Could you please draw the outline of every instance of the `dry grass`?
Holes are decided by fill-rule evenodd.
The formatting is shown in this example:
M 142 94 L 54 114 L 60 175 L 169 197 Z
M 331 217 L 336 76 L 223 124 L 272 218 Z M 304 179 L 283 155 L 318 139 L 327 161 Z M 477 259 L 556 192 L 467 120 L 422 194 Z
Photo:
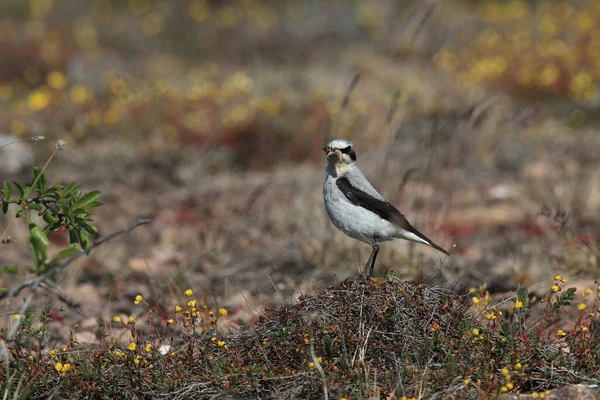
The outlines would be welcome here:
M 32 398 L 45 398 L 53 393 L 63 397 L 103 397 L 134 398 L 142 394 L 154 397 L 183 399 L 193 395 L 197 398 L 373 398 L 377 399 L 420 398 L 482 398 L 509 392 L 542 392 L 571 383 L 598 383 L 598 322 L 585 310 L 600 305 L 600 289 L 587 291 L 576 312 L 569 304 L 575 299 L 575 289 L 562 289 L 562 277 L 556 277 L 552 289 L 540 299 L 546 308 L 534 307 L 537 301 L 525 289 L 497 304 L 489 302 L 489 294 L 459 295 L 451 290 L 433 287 L 417 282 L 403 282 L 391 275 L 386 278 L 347 280 L 310 296 L 301 296 L 297 302 L 264 311 L 253 325 L 228 334 L 219 329 L 219 321 L 229 313 L 224 309 L 212 311 L 194 299 L 192 291 L 186 291 L 187 304 L 170 312 L 149 307 L 142 296 L 136 296 L 135 304 L 148 310 L 138 318 L 116 318 L 103 324 L 100 344 L 96 346 L 82 345 L 73 337 L 63 349 L 50 346 L 46 332 L 52 319 L 46 311 L 36 323 L 33 314 L 26 314 L 15 339 L 25 345 L 10 348 L 11 360 L 6 365 L 5 390 L 25 391 Z M 117 327 L 129 332 L 131 338 L 122 345 L 113 339 Z M 570 334 L 557 328 L 566 313 L 573 326 Z M 590 307 L 584 302 L 595 295 Z M 10 375 L 10 371 L 19 371 L 19 375 Z

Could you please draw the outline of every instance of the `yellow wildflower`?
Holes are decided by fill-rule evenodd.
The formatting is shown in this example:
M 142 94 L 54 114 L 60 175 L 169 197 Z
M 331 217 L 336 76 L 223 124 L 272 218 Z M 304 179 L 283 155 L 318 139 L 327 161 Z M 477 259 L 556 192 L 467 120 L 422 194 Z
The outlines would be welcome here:
M 121 318 L 118 316 L 116 316 L 112 318 L 113 321 L 119 323 L 121 322 Z
M 552 285 L 551 289 L 553 293 L 555 293 L 561 291 L 561 289 L 558 285 L 554 284 L 556 285 Z
M 556 66 L 552 65 L 548 65 L 542 69 L 538 76 L 539 82 L 542 86 L 550 86 L 554 84 L 558 79 L 560 74 L 560 70 Z
M 93 94 L 92 90 L 86 86 L 80 85 L 74 85 L 69 92 L 70 97 L 72 101 L 78 104 L 83 104 L 92 98 Z
M 585 303 L 581 303 L 578 305 L 578 309 L 581 311 L 585 310 L 586 309 L 586 305 Z
M 63 375 L 70 371 L 71 369 L 71 365 L 68 363 L 62 364 L 64 363 L 58 362 L 54 365 L 55 370 Z
M 196 300 L 192 300 L 187 303 L 188 307 L 194 308 L 195 306 L 196 308 Z
M 225 308 L 221 308 L 218 310 L 219 316 L 227 316 L 228 313 L 226 309 Z
M 472 328 L 472 333 L 474 336 L 478 336 L 480 333 L 479 329 L 478 328 L 474 328 L 473 330 Z
M 518 299 L 517 299 L 515 303 L 515 308 L 520 309 L 518 308 L 522 308 L 523 304 L 523 302 Z
M 193 295 L 193 291 L 191 289 L 187 289 L 186 291 L 185 289 L 184 295 L 187 297 L 191 297 Z
M 48 74 L 47 78 L 47 82 L 49 86 L 55 89 L 60 90 L 64 88 L 67 84 L 67 80 L 64 74 L 58 71 L 53 71 Z
M 138 294 L 139 295 L 136 295 L 134 303 L 137 305 L 143 302 L 144 300 L 142 296 Z
M 128 347 L 128 350 L 133 351 L 135 351 L 136 347 L 136 343 L 135 342 L 131 342 Z
M 182 307 L 178 305 L 175 307 L 175 313 L 178 313 L 182 311 Z
M 145 345 L 145 350 L 146 352 L 150 352 L 152 348 L 152 345 L 149 343 Z
M 29 108 L 34 111 L 38 111 L 43 109 L 47 107 L 50 102 L 50 93 L 48 93 L 48 90 L 42 89 L 37 89 L 29 95 L 27 100 Z
M 135 322 L 135 318 L 133 316 L 129 316 L 128 318 L 128 322 L 129 324 L 133 324 Z
M 563 337 L 561 336 L 566 336 L 566 333 L 562 330 L 559 329 L 557 332 L 557 335 Z

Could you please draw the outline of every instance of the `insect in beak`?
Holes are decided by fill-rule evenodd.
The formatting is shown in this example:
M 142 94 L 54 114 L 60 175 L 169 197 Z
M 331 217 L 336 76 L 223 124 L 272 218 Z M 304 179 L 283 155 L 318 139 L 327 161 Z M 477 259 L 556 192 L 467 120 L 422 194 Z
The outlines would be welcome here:
M 331 149 L 324 145 L 322 145 L 321 148 L 326 154 L 326 158 L 328 158 L 333 154 L 334 154 L 331 150 Z

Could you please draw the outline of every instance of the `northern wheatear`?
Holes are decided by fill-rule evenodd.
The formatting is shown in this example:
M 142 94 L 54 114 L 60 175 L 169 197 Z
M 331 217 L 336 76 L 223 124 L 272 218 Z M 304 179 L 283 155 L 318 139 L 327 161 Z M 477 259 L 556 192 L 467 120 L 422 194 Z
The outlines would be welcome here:
M 323 186 L 324 202 L 327 213 L 335 226 L 349 236 L 371 245 L 373 250 L 362 273 L 371 275 L 379 249 L 379 242 L 387 241 L 399 238 L 428 245 L 448 255 L 446 250 L 437 245 L 413 227 L 406 219 L 403 214 L 381 196 L 373 187 L 362 173 L 356 164 L 356 155 L 351 141 L 337 139 L 321 147 L 325 151 L 328 164 L 326 170 L 327 175 Z

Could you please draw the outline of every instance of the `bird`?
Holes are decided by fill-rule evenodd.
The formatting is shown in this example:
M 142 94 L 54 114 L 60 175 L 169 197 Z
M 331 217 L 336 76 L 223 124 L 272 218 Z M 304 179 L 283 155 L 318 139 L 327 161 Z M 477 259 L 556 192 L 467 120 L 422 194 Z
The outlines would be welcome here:
M 344 139 L 336 139 L 321 147 L 326 154 L 327 165 L 323 192 L 325 208 L 330 219 L 337 228 L 350 237 L 371 245 L 372 251 L 362 273 L 372 275 L 375 263 L 379 250 L 379 243 L 396 239 L 402 239 L 427 245 L 449 256 L 448 252 L 421 233 L 410 224 L 403 214 L 387 201 L 371 184 L 356 165 L 356 154 L 352 142 Z

